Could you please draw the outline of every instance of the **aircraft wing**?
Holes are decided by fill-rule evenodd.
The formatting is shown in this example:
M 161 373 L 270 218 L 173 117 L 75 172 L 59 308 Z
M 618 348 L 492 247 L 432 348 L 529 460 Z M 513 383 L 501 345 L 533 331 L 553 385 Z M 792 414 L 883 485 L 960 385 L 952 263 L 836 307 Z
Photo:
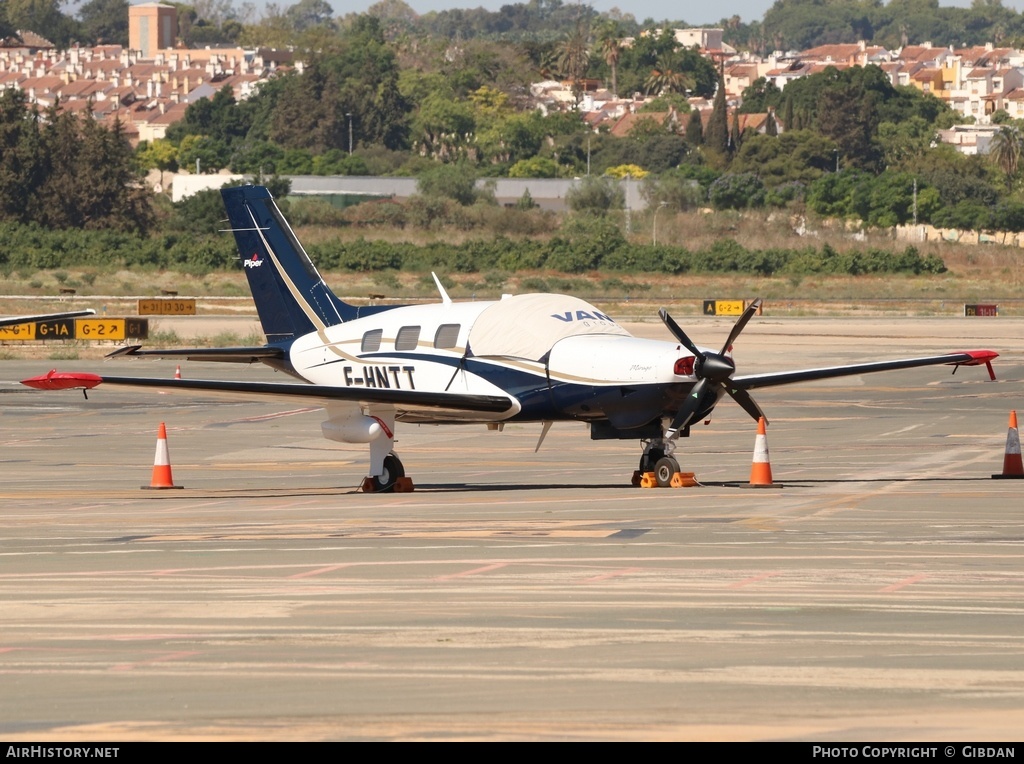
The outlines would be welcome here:
M 132 345 L 120 348 L 106 355 L 105 358 L 141 357 L 154 358 L 165 358 L 215 362 L 253 363 L 266 359 L 285 359 L 284 349 L 270 346 L 215 348 L 191 348 L 152 350 L 143 350 L 141 345 Z
M 23 380 L 22 384 L 42 390 L 80 389 L 87 390 L 102 384 L 117 386 L 155 389 L 167 392 L 206 392 L 238 398 L 251 398 L 265 396 L 284 397 L 323 405 L 339 401 L 393 405 L 397 408 L 420 408 L 502 413 L 518 409 L 518 403 L 513 397 L 379 388 L 357 388 L 300 384 L 209 380 L 115 377 L 82 372 L 62 372 L 52 371 L 47 374 Z
M 0 318 L 0 327 L 12 326 L 24 323 L 42 322 L 52 320 L 83 317 L 88 316 L 95 315 L 95 310 L 89 309 L 55 313 L 47 314 L 36 314 L 30 315 Z
M 955 367 L 985 365 L 988 369 L 991 378 L 996 379 L 990 362 L 999 354 L 990 350 L 973 350 L 942 355 L 821 368 L 733 377 L 727 382 L 731 386 L 745 390 L 840 377 L 933 365 L 949 364 Z

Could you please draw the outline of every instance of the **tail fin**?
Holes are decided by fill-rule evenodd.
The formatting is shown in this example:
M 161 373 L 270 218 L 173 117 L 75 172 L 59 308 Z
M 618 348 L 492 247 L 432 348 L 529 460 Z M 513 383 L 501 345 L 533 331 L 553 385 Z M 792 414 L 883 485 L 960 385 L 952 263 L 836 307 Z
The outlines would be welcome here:
M 281 342 L 349 320 L 356 316 L 356 309 L 335 296 L 324 282 L 266 188 L 261 186 L 240 186 L 222 189 L 222 195 L 239 253 L 267 341 L 272 344 Z

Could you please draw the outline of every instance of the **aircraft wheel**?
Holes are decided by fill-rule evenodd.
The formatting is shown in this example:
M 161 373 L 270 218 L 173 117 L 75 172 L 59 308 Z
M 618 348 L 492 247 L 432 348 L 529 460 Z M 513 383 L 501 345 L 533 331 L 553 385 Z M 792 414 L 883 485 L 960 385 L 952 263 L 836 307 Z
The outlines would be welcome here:
M 381 475 L 371 477 L 374 492 L 392 492 L 398 479 L 405 476 L 403 464 L 394 452 L 385 457 L 383 464 L 383 471 Z
M 655 464 L 654 472 L 657 482 L 660 487 L 666 487 L 670 485 L 673 476 L 680 468 L 678 463 L 674 457 L 661 457 Z

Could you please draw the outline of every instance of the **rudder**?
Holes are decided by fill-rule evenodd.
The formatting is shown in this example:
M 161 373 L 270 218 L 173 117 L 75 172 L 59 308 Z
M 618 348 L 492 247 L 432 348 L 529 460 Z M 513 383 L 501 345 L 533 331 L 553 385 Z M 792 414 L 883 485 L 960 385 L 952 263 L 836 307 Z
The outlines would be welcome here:
M 327 286 L 285 220 L 267 188 L 260 186 L 239 186 L 222 189 L 222 195 L 238 251 L 267 341 L 272 344 L 288 341 L 296 337 L 354 318 L 354 309 L 335 296 Z

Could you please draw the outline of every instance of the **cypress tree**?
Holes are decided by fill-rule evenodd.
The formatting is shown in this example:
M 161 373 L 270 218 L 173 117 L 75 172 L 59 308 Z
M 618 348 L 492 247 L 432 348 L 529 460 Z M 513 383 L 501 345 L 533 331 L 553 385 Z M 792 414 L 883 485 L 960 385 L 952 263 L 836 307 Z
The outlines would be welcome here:
M 712 112 L 705 135 L 705 145 L 711 149 L 723 153 L 728 151 L 729 145 L 729 132 L 724 80 L 720 75 L 718 85 L 713 102 Z
M 699 110 L 693 109 L 688 120 L 685 131 L 685 138 L 687 142 L 694 146 L 699 146 L 703 144 L 704 140 L 702 120 Z

